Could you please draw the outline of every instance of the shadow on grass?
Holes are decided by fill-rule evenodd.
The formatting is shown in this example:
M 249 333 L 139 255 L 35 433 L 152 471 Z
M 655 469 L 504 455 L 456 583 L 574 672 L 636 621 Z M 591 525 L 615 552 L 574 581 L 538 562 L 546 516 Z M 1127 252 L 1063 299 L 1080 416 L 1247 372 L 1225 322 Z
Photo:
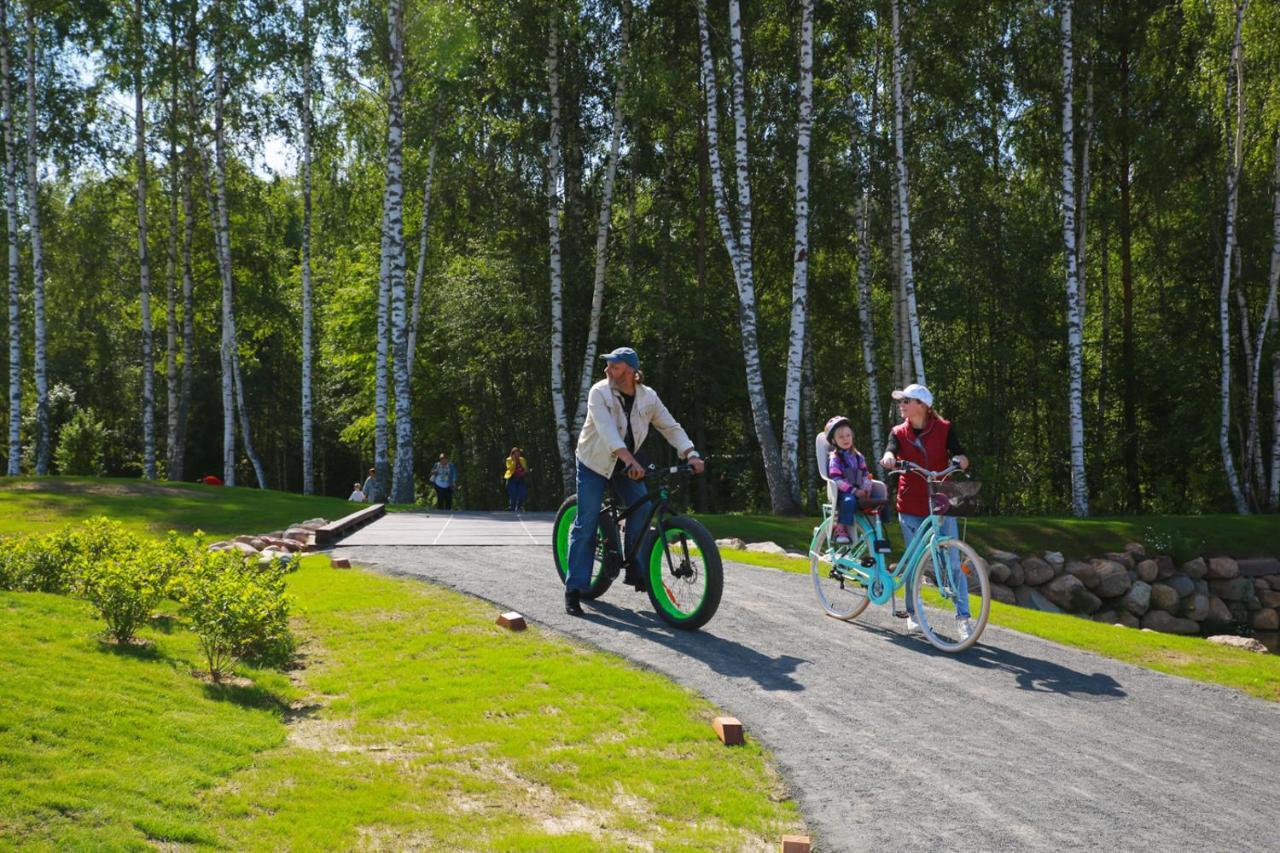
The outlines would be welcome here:
M 681 631 L 670 628 L 654 614 L 635 611 L 597 600 L 583 603 L 588 607 L 584 620 L 621 630 L 703 662 L 719 673 L 731 677 L 750 677 L 760 688 L 771 691 L 799 691 L 805 689 L 792 676 L 800 664 L 810 662 L 806 659 L 787 655 L 772 658 L 742 644 L 718 636 L 704 628 L 698 631 Z
M 133 641 L 122 644 L 112 639 L 99 638 L 97 645 L 98 651 L 121 657 L 125 657 L 143 661 L 157 661 L 164 657 L 154 643 L 147 641 Z
M 284 718 L 290 713 L 289 703 L 267 689 L 251 683 L 247 684 L 234 683 L 223 681 L 203 684 L 203 691 L 206 697 L 218 701 L 229 702 L 247 708 L 272 711 Z

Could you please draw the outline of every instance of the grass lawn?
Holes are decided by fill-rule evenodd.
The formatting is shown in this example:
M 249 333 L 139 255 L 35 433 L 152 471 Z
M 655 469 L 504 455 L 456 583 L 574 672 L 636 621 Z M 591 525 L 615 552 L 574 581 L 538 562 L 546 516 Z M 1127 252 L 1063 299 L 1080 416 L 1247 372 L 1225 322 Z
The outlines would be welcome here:
M 965 539 L 983 552 L 994 548 L 1021 554 L 1051 550 L 1063 552 L 1068 558 L 1096 556 L 1104 552 L 1121 549 L 1127 542 L 1141 542 L 1150 553 L 1165 553 L 1182 562 L 1198 555 L 1247 557 L 1280 555 L 1280 517 L 1274 514 L 1245 516 L 1223 514 L 1194 516 L 1143 516 L 1112 518 L 977 517 L 959 520 Z M 748 542 L 771 541 L 796 552 L 805 552 L 819 518 L 726 514 L 698 516 L 718 538 L 736 537 Z M 900 527 L 895 523 L 885 525 L 896 552 L 901 550 Z
M 516 635 L 496 626 L 493 606 L 425 584 L 329 568 L 327 558 L 314 557 L 289 579 L 304 667 L 289 674 L 241 668 L 239 685 L 212 686 L 192 676 L 201 663 L 194 637 L 171 619 L 158 619 L 139 633 L 147 645 L 122 649 L 98 639 L 103 626 L 81 600 L 33 593 L 0 593 L 0 848 L 137 848 L 171 843 L 265 849 L 376 847 L 477 850 L 774 849 L 781 834 L 803 830 L 802 818 L 758 743 L 730 749 L 720 744 L 709 725 L 715 709 L 696 695 L 620 659 L 533 629 Z M 109 509 L 76 490 L 0 489 L 0 517 L 13 518 L 13 503 L 40 510 L 49 528 Z M 122 503 L 129 510 L 147 503 L 145 518 L 113 514 L 142 530 L 216 528 L 182 499 L 166 518 L 163 495 L 144 493 Z M 256 529 L 287 506 L 274 493 L 208 489 L 223 495 L 245 493 L 237 512 L 220 505 L 221 532 Z M 302 512 L 271 518 L 274 525 L 319 514 L 315 503 L 301 498 Z

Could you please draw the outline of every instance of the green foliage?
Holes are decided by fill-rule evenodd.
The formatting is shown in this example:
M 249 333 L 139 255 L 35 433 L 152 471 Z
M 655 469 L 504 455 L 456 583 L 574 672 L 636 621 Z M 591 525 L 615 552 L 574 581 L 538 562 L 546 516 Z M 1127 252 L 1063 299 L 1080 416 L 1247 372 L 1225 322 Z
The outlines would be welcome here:
M 108 429 L 96 416 L 92 409 L 76 409 L 69 422 L 62 428 L 54 456 L 54 460 L 58 470 L 65 475 L 83 475 L 100 476 L 106 473 L 104 455 L 108 439 Z
M 138 627 L 146 622 L 155 606 L 165 594 L 164 568 L 159 553 L 159 547 L 150 543 L 139 543 L 138 547 L 93 559 L 83 559 L 77 581 L 80 594 L 92 604 L 105 622 L 111 635 L 121 644 L 131 641 Z
M 278 561 L 264 561 L 265 565 L 236 550 L 201 553 L 180 582 L 179 594 L 182 613 L 198 637 L 211 677 L 218 682 L 234 661 L 250 659 L 282 663 L 293 653 L 293 639 L 288 627 L 289 603 L 285 593 L 285 569 L 280 568 Z M 288 568 L 296 567 L 296 561 L 291 561 Z

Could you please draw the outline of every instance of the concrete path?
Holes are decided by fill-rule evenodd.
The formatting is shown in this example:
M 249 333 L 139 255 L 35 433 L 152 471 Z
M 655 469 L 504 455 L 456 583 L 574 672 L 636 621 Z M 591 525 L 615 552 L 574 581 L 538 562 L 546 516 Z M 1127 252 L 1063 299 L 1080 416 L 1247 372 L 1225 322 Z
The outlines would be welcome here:
M 391 545 L 404 546 L 536 545 L 550 546 L 555 513 L 528 513 L 459 511 L 453 512 L 429 511 L 388 513 L 342 540 L 342 547 L 362 547 Z
M 980 645 L 960 656 L 940 654 L 877 606 L 849 625 L 822 616 L 807 576 L 730 564 L 720 611 L 707 627 L 696 633 L 673 632 L 656 618 L 645 595 L 616 586 L 582 618 L 567 617 L 548 547 L 410 547 L 359 545 L 349 540 L 334 551 L 384 572 L 432 580 L 521 612 L 530 620 L 661 671 L 742 720 L 748 737 L 758 739 L 774 753 L 821 850 L 1280 850 L 1280 708 L 1238 693 L 1114 662 L 997 628 L 988 628 Z

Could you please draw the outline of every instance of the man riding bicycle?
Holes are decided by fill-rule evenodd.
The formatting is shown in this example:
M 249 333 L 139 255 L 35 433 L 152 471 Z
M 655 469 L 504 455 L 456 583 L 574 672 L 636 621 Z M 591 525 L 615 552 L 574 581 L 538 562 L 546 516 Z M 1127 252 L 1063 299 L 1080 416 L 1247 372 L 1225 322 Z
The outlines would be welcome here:
M 640 482 L 646 474 L 634 455 L 647 436 L 650 425 L 654 426 L 698 475 L 703 472 L 704 464 L 690 439 L 653 390 L 644 384 L 636 351 L 629 347 L 620 347 L 600 357 L 607 362 L 605 379 L 592 386 L 588 400 L 588 414 L 578 439 L 576 450 L 577 514 L 570 532 L 565 600 L 566 611 L 572 615 L 582 615 L 581 595 L 589 588 L 597 525 L 606 487 L 611 483 L 626 507 L 638 501 L 647 494 Z M 626 534 L 628 542 L 644 531 L 633 531 L 629 522 Z

